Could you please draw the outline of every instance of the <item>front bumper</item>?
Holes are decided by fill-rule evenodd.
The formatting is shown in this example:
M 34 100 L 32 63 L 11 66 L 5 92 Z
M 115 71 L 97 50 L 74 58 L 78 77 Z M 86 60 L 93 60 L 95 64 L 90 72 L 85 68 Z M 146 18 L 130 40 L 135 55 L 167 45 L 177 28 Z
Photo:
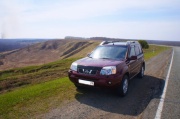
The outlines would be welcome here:
M 79 73 L 75 71 L 69 70 L 68 72 L 68 76 L 71 81 L 76 85 L 80 85 L 87 86 L 84 84 L 80 84 L 78 81 L 79 79 L 87 81 L 91 81 L 94 82 L 94 87 L 113 87 L 111 88 L 119 86 L 119 83 L 120 85 L 122 79 L 122 75 L 114 74 L 116 75 L 111 75 L 107 76 L 98 74 L 94 75 L 85 74 Z

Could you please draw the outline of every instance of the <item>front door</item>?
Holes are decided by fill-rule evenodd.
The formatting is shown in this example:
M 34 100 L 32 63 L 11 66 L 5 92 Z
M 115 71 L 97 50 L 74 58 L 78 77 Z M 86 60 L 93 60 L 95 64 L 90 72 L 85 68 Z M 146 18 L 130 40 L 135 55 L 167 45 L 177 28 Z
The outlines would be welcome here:
M 137 71 L 136 67 L 137 61 L 138 60 L 133 60 L 129 59 L 128 68 L 129 66 L 130 78 L 131 78 L 135 76 Z M 130 49 L 129 56 L 127 57 L 131 58 L 132 56 L 136 56 L 135 49 L 134 45 L 133 47 L 132 45 Z

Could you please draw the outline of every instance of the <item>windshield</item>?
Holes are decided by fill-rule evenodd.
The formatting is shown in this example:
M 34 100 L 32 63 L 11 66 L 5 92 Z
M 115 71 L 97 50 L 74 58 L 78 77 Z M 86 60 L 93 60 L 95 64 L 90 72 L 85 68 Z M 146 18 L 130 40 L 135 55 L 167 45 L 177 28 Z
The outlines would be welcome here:
M 97 59 L 112 59 L 117 60 L 124 59 L 126 54 L 127 48 L 126 46 L 100 46 L 96 48 L 89 57 Z

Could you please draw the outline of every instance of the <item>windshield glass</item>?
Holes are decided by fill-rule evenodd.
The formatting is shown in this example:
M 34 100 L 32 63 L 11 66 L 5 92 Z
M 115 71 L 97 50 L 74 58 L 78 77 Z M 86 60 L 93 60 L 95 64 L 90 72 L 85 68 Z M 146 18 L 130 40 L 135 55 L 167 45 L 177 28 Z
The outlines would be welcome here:
M 124 59 L 126 54 L 127 48 L 126 46 L 100 46 L 96 48 L 89 57 L 97 59 L 112 59 L 117 60 Z

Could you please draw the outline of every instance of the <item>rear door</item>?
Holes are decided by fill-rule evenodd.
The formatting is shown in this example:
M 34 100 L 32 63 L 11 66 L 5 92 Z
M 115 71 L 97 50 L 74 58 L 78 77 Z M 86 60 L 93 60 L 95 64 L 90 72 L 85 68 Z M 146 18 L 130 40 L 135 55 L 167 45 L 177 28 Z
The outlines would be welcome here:
M 143 55 L 141 48 L 140 50 L 140 45 L 135 45 L 135 51 L 137 58 L 136 65 L 135 74 L 139 73 L 142 65 Z

